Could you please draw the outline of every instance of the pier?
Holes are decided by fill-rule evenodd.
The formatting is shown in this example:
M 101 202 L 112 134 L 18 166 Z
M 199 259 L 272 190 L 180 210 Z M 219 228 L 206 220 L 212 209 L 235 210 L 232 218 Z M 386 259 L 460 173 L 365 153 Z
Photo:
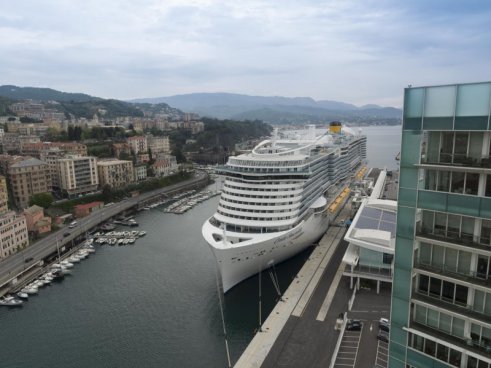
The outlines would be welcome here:
M 293 281 L 261 327 L 261 331 L 256 334 L 235 365 L 236 368 L 282 367 L 286 366 L 295 367 L 329 367 L 340 332 L 335 329 L 335 322 L 340 313 L 345 312 L 351 293 L 349 289 L 338 288 L 344 268 L 342 260 L 348 244 L 342 239 L 347 228 L 331 225 Z M 337 218 L 346 219 L 349 215 L 349 208 L 343 208 Z

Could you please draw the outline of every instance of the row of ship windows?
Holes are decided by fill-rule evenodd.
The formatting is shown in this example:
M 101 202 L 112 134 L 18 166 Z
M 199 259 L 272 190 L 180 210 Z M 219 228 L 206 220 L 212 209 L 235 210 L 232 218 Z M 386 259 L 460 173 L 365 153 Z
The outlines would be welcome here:
M 258 213 L 291 213 L 292 211 L 292 209 L 280 210 L 262 210 L 248 209 L 233 207 L 222 204 L 220 204 L 221 207 L 226 209 L 243 212 Z
M 304 181 L 270 181 L 264 182 L 260 180 L 256 181 L 253 181 L 251 182 L 257 184 L 257 182 L 260 182 L 261 185 L 271 185 L 290 184 L 297 184 L 302 182 Z M 244 183 L 249 183 L 241 179 L 237 179 L 232 177 L 227 177 L 227 181 L 231 182 Z
M 254 188 L 250 188 L 235 186 L 228 184 L 224 184 L 224 187 L 231 188 L 231 189 L 244 190 L 258 192 L 269 192 L 288 191 L 294 191 L 301 190 L 301 188 Z
M 224 197 L 221 197 L 221 201 L 223 201 L 231 203 L 246 205 L 266 206 L 274 206 L 291 205 L 295 203 L 299 203 L 301 201 L 297 201 L 293 202 L 294 201 L 286 202 L 271 203 L 263 202 L 248 202 L 232 200 L 228 198 Z
M 213 217 L 210 219 L 210 223 L 216 227 L 221 228 L 225 225 L 227 231 L 245 233 L 251 233 L 256 234 L 277 232 L 281 231 L 285 231 L 290 229 L 294 227 L 294 225 L 287 226 L 269 227 L 260 227 L 242 226 L 231 224 L 226 224 L 220 221 Z M 243 253 L 238 253 L 241 254 Z
M 230 158 L 230 163 L 234 165 L 261 166 L 289 166 L 300 165 L 304 162 L 303 160 L 281 161 L 266 161 L 246 160 L 242 160 L 234 158 Z
M 222 190 L 222 192 L 230 195 L 235 197 L 254 198 L 267 198 L 265 199 L 272 198 L 293 198 L 297 196 L 293 194 L 291 195 L 274 196 L 268 195 L 257 195 L 241 194 L 225 191 L 227 190 Z
M 233 218 L 245 220 L 264 221 L 271 221 L 286 220 L 293 219 L 297 217 L 296 215 L 292 216 L 278 217 L 272 218 L 274 217 L 266 218 L 256 217 L 242 216 L 234 215 L 223 212 L 221 210 L 217 210 L 217 213 L 230 218 Z

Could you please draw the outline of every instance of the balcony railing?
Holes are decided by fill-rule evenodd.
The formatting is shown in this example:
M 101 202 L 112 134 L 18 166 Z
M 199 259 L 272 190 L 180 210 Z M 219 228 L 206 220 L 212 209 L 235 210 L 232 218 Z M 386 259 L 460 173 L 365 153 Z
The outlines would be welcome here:
M 411 319 L 411 327 L 421 332 L 425 333 L 443 341 L 447 341 L 461 347 L 462 348 L 468 350 L 486 357 L 491 359 L 491 341 L 486 338 L 482 337 L 480 342 L 478 337 L 471 333 L 471 338 L 464 338 L 453 334 L 444 330 L 429 326 Z
M 439 266 L 429 264 L 419 261 L 414 261 L 414 268 L 438 274 L 444 276 L 452 277 L 459 280 L 486 287 L 491 287 L 491 279 L 490 275 L 483 273 L 472 271 L 462 271 L 455 267 L 451 267 L 443 265 Z
M 435 165 L 454 166 L 463 166 L 481 168 L 491 168 L 491 158 L 487 157 L 479 158 L 462 155 L 455 154 L 441 153 L 439 159 L 434 157 L 427 157 L 426 155 L 422 155 L 421 164 Z
M 454 244 L 486 251 L 491 251 L 491 247 L 489 244 L 489 239 L 484 237 L 480 238 L 481 242 L 487 242 L 485 243 L 479 243 L 475 241 L 473 235 L 463 233 L 459 234 L 455 232 L 435 229 L 433 233 L 429 230 L 420 228 L 416 230 L 416 236 L 433 240 L 441 241 Z
M 412 299 L 421 301 L 459 314 L 463 316 L 467 316 L 483 321 L 487 323 L 491 323 L 491 317 L 488 313 L 481 312 L 474 310 L 473 306 L 468 304 L 452 300 L 441 296 L 437 296 L 429 294 L 424 294 L 417 290 L 413 290 L 412 295 Z
M 378 276 L 385 276 L 389 278 L 392 278 L 392 269 L 390 268 L 386 268 L 374 266 L 358 265 L 356 266 L 352 269 L 350 265 L 345 266 L 345 272 L 349 273 L 366 274 Z

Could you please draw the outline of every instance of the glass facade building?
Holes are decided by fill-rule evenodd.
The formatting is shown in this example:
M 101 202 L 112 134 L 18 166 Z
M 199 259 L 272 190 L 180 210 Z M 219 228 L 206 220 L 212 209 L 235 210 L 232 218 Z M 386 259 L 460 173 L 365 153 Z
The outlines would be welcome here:
M 481 83 L 409 88 L 405 89 L 396 239 L 391 314 L 391 328 L 389 350 L 389 368 L 432 367 L 491 368 L 491 126 L 490 122 L 491 82 Z

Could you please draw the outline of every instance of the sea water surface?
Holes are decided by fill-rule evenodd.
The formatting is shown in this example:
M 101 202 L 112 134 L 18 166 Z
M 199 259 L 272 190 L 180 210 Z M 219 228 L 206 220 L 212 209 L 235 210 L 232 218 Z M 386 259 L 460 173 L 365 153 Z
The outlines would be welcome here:
M 0 368 L 35 367 L 72 367 L 76 368 L 95 367 L 227 367 L 227 362 L 214 259 L 201 235 L 201 225 L 216 209 L 218 197 L 214 197 L 182 215 L 168 214 L 156 209 L 139 213 L 136 218 L 147 235 L 132 245 L 118 247 L 96 246 L 97 252 L 73 267 L 73 275 L 40 290 L 39 295 L 33 296 L 19 309 L 0 308 Z M 251 339 L 259 323 L 258 276 L 245 281 L 226 294 L 222 301 L 232 364 L 236 361 Z M 399 151 L 401 126 L 362 128 L 368 139 L 369 166 L 396 168 L 395 157 Z M 310 249 L 276 267 L 281 289 L 285 290 L 310 253 Z M 268 273 L 262 273 L 262 310 L 264 318 L 271 311 L 277 297 Z

